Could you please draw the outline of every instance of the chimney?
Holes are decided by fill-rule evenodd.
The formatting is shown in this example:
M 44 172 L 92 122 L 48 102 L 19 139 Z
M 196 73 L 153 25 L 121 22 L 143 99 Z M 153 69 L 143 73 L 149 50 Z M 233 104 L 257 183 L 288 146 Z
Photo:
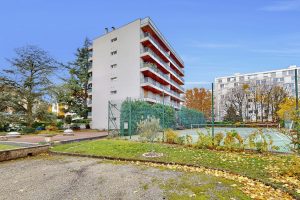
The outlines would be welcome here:
M 105 34 L 109 33 L 108 32 L 108 28 L 105 28 Z
M 113 29 L 111 30 L 115 30 L 115 27 L 114 26 L 110 27 Z

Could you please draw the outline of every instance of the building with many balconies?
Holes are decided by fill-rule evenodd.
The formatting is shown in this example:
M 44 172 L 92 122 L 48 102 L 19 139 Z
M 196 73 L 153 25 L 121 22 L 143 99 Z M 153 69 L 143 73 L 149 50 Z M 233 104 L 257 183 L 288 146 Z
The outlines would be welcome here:
M 113 26 L 111 32 L 106 28 L 105 34 L 95 39 L 91 48 L 91 66 L 90 70 L 89 99 L 88 103 L 90 110 L 89 116 L 92 120 L 92 127 L 99 129 L 107 129 L 108 123 L 108 102 L 114 100 L 124 100 L 128 98 L 143 100 L 152 103 L 162 103 L 170 105 L 176 109 L 180 108 L 182 102 L 184 101 L 181 94 L 184 93 L 184 64 L 182 60 L 153 23 L 150 18 L 146 18 L 136 20 L 126 25 L 116 29 Z

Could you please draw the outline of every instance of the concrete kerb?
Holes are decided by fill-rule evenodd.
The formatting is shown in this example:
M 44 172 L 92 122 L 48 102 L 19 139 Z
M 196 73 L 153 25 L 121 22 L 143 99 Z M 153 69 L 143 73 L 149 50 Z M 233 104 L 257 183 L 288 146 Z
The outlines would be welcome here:
M 3 161 L 14 160 L 12 159 L 23 158 L 29 156 L 34 156 L 43 153 L 48 153 L 49 151 L 50 145 L 48 144 L 44 145 L 38 145 L 26 147 L 16 148 L 18 149 L 2 150 L 0 152 L 0 162 Z

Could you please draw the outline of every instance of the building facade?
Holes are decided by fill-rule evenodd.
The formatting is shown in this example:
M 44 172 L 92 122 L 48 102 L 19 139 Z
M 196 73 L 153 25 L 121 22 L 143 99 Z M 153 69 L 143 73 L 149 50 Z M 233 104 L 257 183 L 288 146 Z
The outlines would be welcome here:
M 255 87 L 266 86 L 266 88 L 269 86 L 279 86 L 286 90 L 289 96 L 295 96 L 295 70 L 297 69 L 299 74 L 300 67 L 295 66 L 291 66 L 284 69 L 253 73 L 245 74 L 235 74 L 232 76 L 220 77 L 215 79 L 215 109 L 216 121 L 222 121 L 226 113 L 226 103 L 228 103 L 228 99 L 227 99 L 229 92 L 243 85 L 248 85 L 252 90 L 254 86 Z M 243 110 L 244 115 L 242 116 L 244 121 L 254 121 L 261 120 L 261 112 L 266 112 L 264 117 L 266 121 L 270 121 L 272 116 L 270 116 L 269 110 L 263 110 L 263 111 L 254 105 L 253 101 L 249 98 Z
M 89 118 L 92 118 L 92 128 L 103 129 L 108 129 L 108 102 L 111 101 L 125 100 L 127 98 L 142 100 L 153 103 L 162 103 L 170 105 L 179 110 L 183 99 L 180 94 L 184 93 L 184 64 L 182 60 L 153 23 L 149 17 L 143 19 L 139 19 L 117 29 L 113 27 L 110 32 L 107 28 L 105 34 L 95 39 L 91 48 L 91 56 L 90 60 L 91 64 L 90 72 L 89 95 L 89 100 L 88 104 L 90 108 Z

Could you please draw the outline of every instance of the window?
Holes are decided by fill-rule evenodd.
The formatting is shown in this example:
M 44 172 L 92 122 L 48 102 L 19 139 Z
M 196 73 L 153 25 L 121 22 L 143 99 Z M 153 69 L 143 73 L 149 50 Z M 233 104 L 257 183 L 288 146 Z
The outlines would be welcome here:
M 117 53 L 117 51 L 113 51 L 112 50 L 111 55 L 116 55 Z
M 117 94 L 117 90 L 112 90 L 114 91 L 110 91 L 111 94 Z
M 117 68 L 117 64 L 112 64 L 111 67 L 112 69 Z
M 113 77 L 112 76 L 111 81 L 116 81 L 117 79 L 117 77 Z
M 116 37 L 112 39 L 111 38 L 111 42 L 116 42 L 117 41 L 117 37 Z
M 283 75 L 287 75 L 288 73 L 288 71 L 283 71 L 283 73 L 282 71 Z

